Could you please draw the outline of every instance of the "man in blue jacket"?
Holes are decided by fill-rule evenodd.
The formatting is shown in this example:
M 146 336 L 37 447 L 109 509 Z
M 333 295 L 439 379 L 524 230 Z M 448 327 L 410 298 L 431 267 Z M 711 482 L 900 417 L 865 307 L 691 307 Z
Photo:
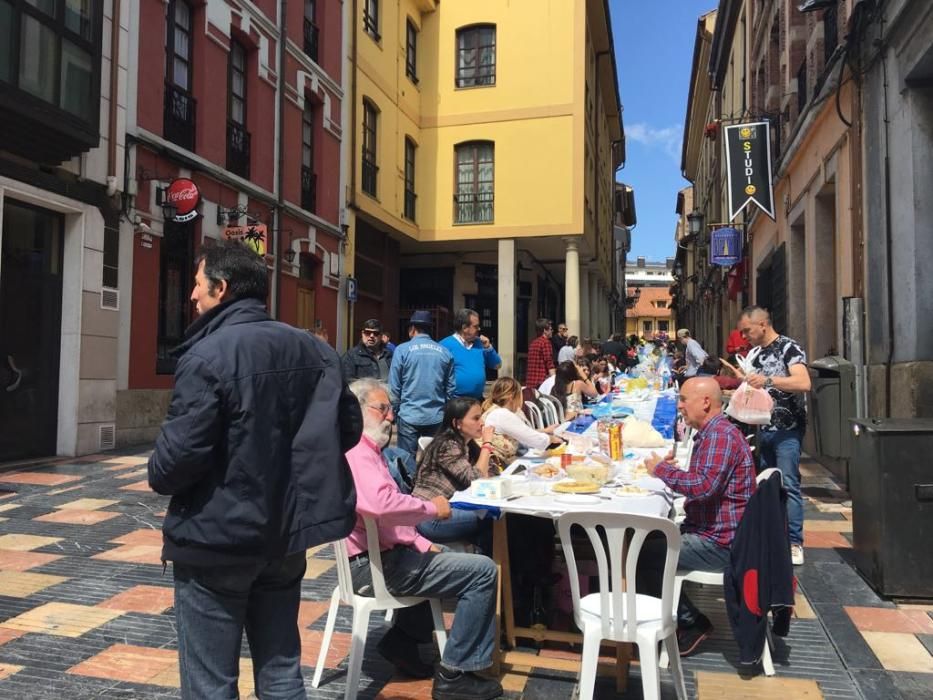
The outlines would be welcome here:
M 359 405 L 342 380 L 339 358 L 333 349 L 306 332 L 272 320 L 267 313 L 268 276 L 264 260 L 236 241 L 205 249 L 198 258 L 193 296 L 199 318 L 187 329 L 185 340 L 176 350 L 175 386 L 168 413 L 148 464 L 149 484 L 156 492 L 172 496 L 163 525 L 163 560 L 172 560 L 182 698 L 236 697 L 241 637 L 245 625 L 255 669 L 257 695 L 289 700 L 306 697 L 300 670 L 300 643 L 297 618 L 307 548 L 347 536 L 355 525 L 356 493 L 344 453 L 358 443 L 363 426 Z
M 487 369 L 496 370 L 501 366 L 501 359 L 489 339 L 480 333 L 481 329 L 478 312 L 468 308 L 464 308 L 457 314 L 456 325 L 457 331 L 440 341 L 440 344 L 449 350 L 454 360 L 455 395 L 483 399 L 485 386 Z
M 389 380 L 394 412 L 397 418 L 398 435 L 397 446 L 415 457 L 418 438 L 424 436 L 433 437 L 441 426 L 443 411 L 447 401 L 454 396 L 455 389 L 453 357 L 449 351 L 431 338 L 429 331 L 432 325 L 429 311 L 415 311 L 410 319 L 408 332 L 410 340 L 397 346 L 390 369 Z

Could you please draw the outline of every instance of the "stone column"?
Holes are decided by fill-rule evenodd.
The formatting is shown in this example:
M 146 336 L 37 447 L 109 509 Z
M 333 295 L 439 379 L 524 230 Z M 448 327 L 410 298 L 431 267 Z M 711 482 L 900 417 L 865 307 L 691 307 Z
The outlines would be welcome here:
M 581 340 L 590 335 L 591 308 L 590 301 L 590 287 L 589 280 L 590 274 L 587 266 L 581 266 L 580 271 L 579 291 L 580 307 L 580 321 L 578 327 L 578 335 Z
M 516 353 L 515 341 L 516 335 L 516 312 L 515 303 L 516 293 L 515 272 L 516 268 L 515 251 L 515 241 L 511 239 L 499 239 L 498 244 L 498 322 L 496 344 L 496 348 L 502 360 L 502 365 L 499 371 L 499 376 L 514 376 Z
M 597 268 L 591 268 L 589 272 L 589 285 L 590 289 L 589 298 L 589 305 L 590 311 L 589 315 L 590 321 L 589 335 L 593 338 L 598 338 L 599 333 L 600 319 L 599 286 L 599 274 Z
M 573 238 L 565 238 L 566 248 L 565 277 L 565 321 L 571 334 L 582 337 L 580 295 L 581 287 L 578 245 L 577 239 Z

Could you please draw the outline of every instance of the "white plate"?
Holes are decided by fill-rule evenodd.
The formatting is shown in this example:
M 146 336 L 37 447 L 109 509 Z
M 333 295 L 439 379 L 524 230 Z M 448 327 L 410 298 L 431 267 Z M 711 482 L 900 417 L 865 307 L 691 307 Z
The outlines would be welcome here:
M 557 496 L 554 498 L 555 502 L 565 505 L 596 505 L 600 503 L 601 499 L 595 495 L 583 494 L 566 494 Z

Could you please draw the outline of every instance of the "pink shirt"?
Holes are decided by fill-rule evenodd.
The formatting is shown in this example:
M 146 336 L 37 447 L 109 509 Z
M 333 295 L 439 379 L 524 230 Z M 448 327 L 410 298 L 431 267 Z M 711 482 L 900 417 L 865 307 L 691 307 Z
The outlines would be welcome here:
M 377 445 L 364 434 L 358 444 L 345 454 L 353 476 L 357 494 L 356 510 L 358 515 L 356 526 L 347 539 L 348 555 L 353 556 L 367 550 L 366 532 L 362 516 L 372 517 L 377 523 L 380 546 L 383 551 L 399 545 L 412 547 L 422 552 L 430 550 L 431 542 L 416 532 L 414 525 L 436 517 L 437 509 L 433 503 L 402 493 L 393 479 Z

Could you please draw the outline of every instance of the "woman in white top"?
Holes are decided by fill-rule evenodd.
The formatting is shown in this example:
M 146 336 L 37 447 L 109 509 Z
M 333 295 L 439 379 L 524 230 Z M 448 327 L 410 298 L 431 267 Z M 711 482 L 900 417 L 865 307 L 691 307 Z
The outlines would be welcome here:
M 502 377 L 495 382 L 490 392 L 490 397 L 483 403 L 483 418 L 485 426 L 491 426 L 496 430 L 491 442 L 493 452 L 491 458 L 500 468 L 508 465 L 515 457 L 519 446 L 537 449 L 545 449 L 553 443 L 562 443 L 562 439 L 553 435 L 553 429 L 557 426 L 550 426 L 541 431 L 536 430 L 530 426 L 521 411 L 523 404 L 522 388 L 519 382 L 511 377 Z
M 599 396 L 597 389 L 590 379 L 590 365 L 588 360 L 582 358 L 573 363 L 569 362 L 561 363 L 556 370 L 554 386 L 549 394 L 560 400 L 565 410 L 565 416 L 568 420 L 573 418 L 583 407 L 584 398 L 595 401 Z
M 578 343 L 578 336 L 570 336 L 567 341 L 566 345 L 560 348 L 557 360 L 558 364 L 567 361 L 573 361 L 575 358 L 575 353 Z

